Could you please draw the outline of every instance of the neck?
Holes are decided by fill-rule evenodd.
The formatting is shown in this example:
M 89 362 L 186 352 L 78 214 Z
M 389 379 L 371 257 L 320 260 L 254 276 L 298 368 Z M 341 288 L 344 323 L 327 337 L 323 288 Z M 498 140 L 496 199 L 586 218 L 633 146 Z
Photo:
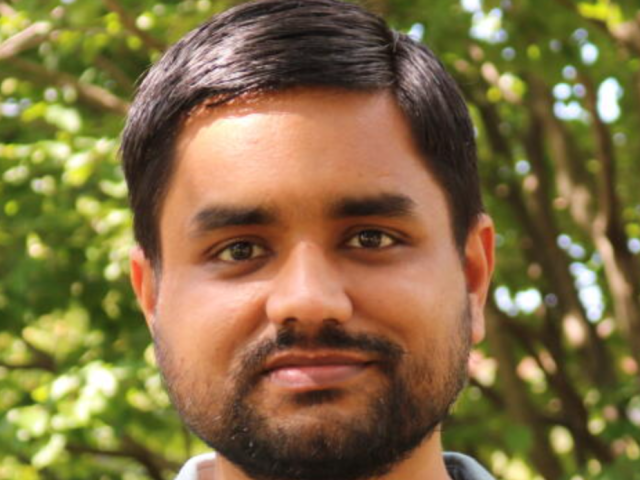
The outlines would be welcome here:
M 405 480 L 409 478 L 420 478 L 432 480 L 451 480 L 444 463 L 440 435 L 437 430 L 428 440 L 424 442 L 407 458 L 398 464 L 388 473 L 374 480 Z M 255 480 L 245 475 L 243 471 L 220 455 L 216 460 L 214 468 L 199 471 L 198 480 Z

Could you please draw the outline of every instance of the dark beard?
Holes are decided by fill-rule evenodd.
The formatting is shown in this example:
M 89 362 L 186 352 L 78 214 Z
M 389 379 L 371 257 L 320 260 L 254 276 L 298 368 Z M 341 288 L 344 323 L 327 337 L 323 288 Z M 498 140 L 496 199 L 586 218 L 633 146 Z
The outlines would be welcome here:
M 427 361 L 418 364 L 393 343 L 379 336 L 347 333 L 341 326 L 327 321 L 313 338 L 303 335 L 290 326 L 284 326 L 276 338 L 249 347 L 230 376 L 236 381 L 228 392 L 214 394 L 201 386 L 180 384 L 181 375 L 173 370 L 169 356 L 160 339 L 156 338 L 156 353 L 172 400 L 185 422 L 203 441 L 256 480 L 360 480 L 382 475 L 388 472 L 431 435 L 446 416 L 466 381 L 466 368 L 470 345 L 470 315 L 467 307 L 463 315 L 460 336 L 443 349 L 433 347 L 434 351 L 445 355 L 447 359 L 427 357 Z M 259 400 L 259 387 L 266 360 L 275 352 L 294 348 L 305 349 L 329 348 L 333 350 L 351 350 L 373 355 L 380 360 L 376 365 L 385 381 L 361 414 L 305 429 L 304 434 L 271 422 L 254 407 Z M 292 399 L 301 409 L 333 402 L 346 392 L 339 389 L 327 389 L 294 394 Z M 448 369 L 445 373 L 435 371 L 438 367 Z

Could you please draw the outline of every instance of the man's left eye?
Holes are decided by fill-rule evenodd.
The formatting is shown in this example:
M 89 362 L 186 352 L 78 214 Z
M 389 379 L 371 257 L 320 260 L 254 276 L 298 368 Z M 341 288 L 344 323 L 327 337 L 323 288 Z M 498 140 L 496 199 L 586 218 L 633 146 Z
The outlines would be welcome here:
M 348 247 L 362 249 L 379 249 L 391 246 L 399 242 L 394 237 L 382 231 L 374 229 L 366 229 L 358 232 L 347 240 L 345 244 Z

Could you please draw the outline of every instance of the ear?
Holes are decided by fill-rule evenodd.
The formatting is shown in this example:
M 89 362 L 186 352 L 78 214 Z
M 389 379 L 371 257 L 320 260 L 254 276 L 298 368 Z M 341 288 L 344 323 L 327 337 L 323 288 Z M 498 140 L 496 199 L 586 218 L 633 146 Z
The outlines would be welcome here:
M 153 330 L 154 314 L 156 303 L 157 283 L 156 274 L 150 260 L 145 255 L 141 247 L 135 246 L 130 253 L 130 278 L 136 297 L 145 317 L 149 329 Z
M 493 222 L 489 216 L 482 213 L 468 235 L 465 247 L 465 261 L 464 266 L 470 310 L 472 321 L 472 340 L 475 345 L 484 338 L 485 330 L 484 307 L 486 303 L 490 282 L 494 267 L 494 238 L 495 232 Z

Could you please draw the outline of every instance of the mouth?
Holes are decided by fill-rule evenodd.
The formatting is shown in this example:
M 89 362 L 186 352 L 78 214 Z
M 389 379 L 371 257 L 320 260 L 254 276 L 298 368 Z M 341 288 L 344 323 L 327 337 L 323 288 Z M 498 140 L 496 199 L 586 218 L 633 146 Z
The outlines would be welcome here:
M 330 388 L 335 387 L 369 370 L 376 362 L 371 359 L 356 355 L 331 352 L 315 352 L 311 353 L 291 353 L 278 355 L 268 362 L 264 374 L 268 381 L 279 387 L 295 391 L 305 391 Z

